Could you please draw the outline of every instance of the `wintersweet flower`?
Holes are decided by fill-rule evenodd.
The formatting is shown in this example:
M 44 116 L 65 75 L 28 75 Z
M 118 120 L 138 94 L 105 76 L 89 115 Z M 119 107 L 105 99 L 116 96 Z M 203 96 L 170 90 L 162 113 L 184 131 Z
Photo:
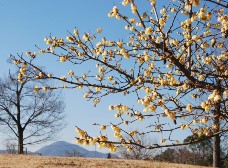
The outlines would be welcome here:
M 20 73 L 22 74 L 26 74 L 26 68 L 20 68 Z
M 193 2 L 194 7 L 195 6 L 199 6 L 200 4 L 200 0 L 192 0 Z
M 109 108 L 109 110 L 114 110 L 115 107 L 112 105 L 110 105 Z
M 50 78 L 52 77 L 52 74 L 48 74 L 47 77 Z
M 198 79 L 202 81 L 206 78 L 202 75 L 199 75 Z
M 151 35 L 152 33 L 152 27 L 147 27 L 145 30 L 145 34 L 147 35 Z
M 95 104 L 97 104 L 101 101 L 98 99 L 94 99 L 93 102 Z
M 156 0 L 151 0 L 151 4 L 152 6 L 156 6 Z
M 102 32 L 102 28 L 98 28 L 97 31 L 97 33 L 101 33 Z
M 219 95 L 215 95 L 214 97 L 214 101 L 217 102 L 221 100 L 223 98 Z
M 106 130 L 106 125 L 101 125 L 100 128 L 102 130 Z
M 60 62 L 64 62 L 68 60 L 67 59 L 70 57 L 68 56 L 60 56 L 59 59 Z
M 37 86 L 35 86 L 33 90 L 35 92 L 39 92 L 40 88 Z
M 76 37 L 79 33 L 78 30 L 78 29 L 75 28 L 73 32 Z
M 14 59 L 13 64 L 17 65 L 21 63 L 19 60 L 15 60 Z
M 187 110 L 190 112 L 192 112 L 193 109 L 191 104 L 187 104 L 186 109 Z
M 69 76 L 73 76 L 74 75 L 74 71 L 72 70 L 71 69 L 68 73 Z
M 51 45 L 52 44 L 52 40 L 50 39 L 46 39 L 46 43 L 47 45 Z
M 166 23 L 164 19 L 165 18 L 160 18 L 159 20 L 159 24 L 163 27 Z
M 128 5 L 131 1 L 129 0 L 123 0 L 122 3 L 123 7 L 124 6 Z
M 161 139 L 160 142 L 162 145 L 166 140 L 165 139 Z

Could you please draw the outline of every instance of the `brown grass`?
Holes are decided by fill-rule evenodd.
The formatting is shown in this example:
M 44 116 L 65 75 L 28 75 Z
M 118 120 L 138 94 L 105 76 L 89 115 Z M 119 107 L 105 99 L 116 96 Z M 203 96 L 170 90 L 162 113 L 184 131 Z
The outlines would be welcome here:
M 201 166 L 196 166 L 180 164 L 176 164 L 160 162 L 150 161 L 126 160 L 120 159 L 95 159 L 81 158 L 59 157 L 36 156 L 26 155 L 16 155 L 4 154 L 0 154 L 0 168 L 204 168 Z

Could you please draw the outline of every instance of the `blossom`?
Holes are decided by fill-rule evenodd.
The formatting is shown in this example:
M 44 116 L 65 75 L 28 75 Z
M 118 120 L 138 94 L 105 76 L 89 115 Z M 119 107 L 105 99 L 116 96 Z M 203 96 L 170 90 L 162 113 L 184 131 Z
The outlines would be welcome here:
M 97 31 L 97 33 L 101 33 L 102 32 L 102 28 L 98 28 Z
M 151 0 L 151 5 L 154 6 L 156 5 L 156 0 Z
M 47 38 L 46 40 L 45 38 L 45 41 L 47 45 L 51 45 L 52 44 L 52 40 Z
M 52 74 L 48 74 L 47 77 L 50 78 L 52 77 Z
M 68 56 L 60 56 L 59 59 L 60 62 L 64 62 L 68 60 L 67 59 L 71 58 Z
M 175 8 L 171 8 L 170 10 L 172 13 L 176 12 L 176 9 Z
M 99 73 L 104 74 L 105 70 L 105 68 L 103 67 L 99 67 Z
M 45 50 L 41 49 L 39 52 L 42 54 L 46 53 L 45 52 Z
M 20 72 L 21 74 L 25 74 L 26 72 L 26 68 L 20 68 Z
M 45 91 L 50 90 L 50 88 L 46 86 L 44 86 L 41 88 Z
M 131 5 L 132 13 L 135 14 L 137 13 L 137 6 L 132 3 Z
M 94 99 L 93 102 L 95 104 L 97 104 L 101 101 L 98 99 Z
M 68 73 L 69 77 L 70 76 L 74 75 L 74 71 L 72 70 L 71 69 Z
M 66 38 L 69 42 L 73 43 L 75 41 L 73 37 L 68 35 Z
M 187 104 L 186 109 L 187 110 L 190 112 L 192 112 L 193 109 L 191 104 Z
M 200 0 L 193 0 L 193 5 L 195 6 L 199 6 L 200 4 Z
M 186 83 L 185 82 L 182 86 L 183 90 L 186 91 L 189 87 L 190 86 Z
M 123 0 L 122 3 L 123 7 L 124 6 L 128 5 L 131 1 L 129 0 Z
M 164 19 L 165 18 L 160 18 L 159 20 L 159 24 L 163 27 L 166 23 Z
M 108 79 L 109 81 L 113 80 L 113 76 L 109 76 Z
M 152 27 L 147 27 L 145 31 L 145 34 L 150 35 L 152 34 Z
M 213 100 L 216 102 L 222 99 L 222 97 L 221 96 L 217 94 L 218 95 L 215 95 Z
M 115 107 L 112 105 L 110 105 L 109 108 L 109 110 L 114 110 Z
M 106 129 L 106 125 L 101 125 L 100 128 L 101 130 L 105 130 Z
M 160 142 L 162 145 L 166 140 L 165 139 L 161 139 Z
M 113 16 L 116 16 L 118 12 L 118 9 L 115 5 L 112 10 L 113 14 Z
M 75 36 L 76 35 L 77 37 L 78 33 L 78 29 L 75 28 L 73 32 Z
M 199 80 L 203 81 L 205 78 L 203 75 L 199 75 L 198 79 L 199 77 Z
M 35 92 L 39 92 L 40 88 L 37 86 L 35 86 L 33 90 Z
M 164 8 L 163 7 L 160 11 L 161 14 L 164 15 L 166 14 L 166 9 Z
M 14 59 L 13 64 L 17 65 L 21 63 L 19 60 L 15 60 Z

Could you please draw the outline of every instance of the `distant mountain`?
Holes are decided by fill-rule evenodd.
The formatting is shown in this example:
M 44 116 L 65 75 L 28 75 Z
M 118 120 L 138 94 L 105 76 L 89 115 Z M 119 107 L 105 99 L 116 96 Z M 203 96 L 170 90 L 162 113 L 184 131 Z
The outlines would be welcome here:
M 91 158 L 107 158 L 108 153 L 104 153 L 92 151 L 87 150 L 75 144 L 73 144 L 63 141 L 58 141 L 51 144 L 44 147 L 43 147 L 37 151 L 35 153 L 47 156 L 79 156 Z M 114 157 L 117 158 L 117 156 L 112 154 L 113 159 Z

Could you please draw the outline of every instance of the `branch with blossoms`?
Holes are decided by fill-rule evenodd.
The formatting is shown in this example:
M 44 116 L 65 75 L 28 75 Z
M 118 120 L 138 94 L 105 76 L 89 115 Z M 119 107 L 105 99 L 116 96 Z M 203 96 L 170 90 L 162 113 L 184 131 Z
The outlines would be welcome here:
M 111 152 L 116 152 L 116 151 L 118 148 L 118 146 L 122 146 L 126 147 L 127 151 L 129 151 L 129 153 L 132 149 L 132 145 L 137 146 L 141 148 L 148 149 L 155 149 L 165 147 L 171 147 L 184 146 L 186 145 L 198 143 L 205 140 L 206 139 L 202 139 L 192 140 L 188 142 L 179 143 L 179 141 L 173 140 L 174 141 L 172 144 L 164 145 L 166 139 L 161 139 L 161 144 L 146 145 L 142 145 L 138 138 L 136 141 L 134 138 L 128 140 L 121 138 L 121 140 L 119 141 L 110 141 L 107 139 L 109 138 L 104 135 L 100 135 L 99 137 L 95 138 L 88 136 L 88 134 L 84 131 L 79 128 L 76 128 L 76 131 L 80 137 L 76 137 L 76 142 L 79 144 L 84 145 L 86 146 L 90 144 L 95 145 L 93 144 L 97 143 L 99 144 L 98 148 L 107 147 L 105 148 L 110 148 Z M 219 134 L 221 134 L 227 131 L 228 131 L 228 128 L 225 128 L 225 129 L 213 135 L 205 137 L 208 139 L 209 139 Z M 128 134 L 128 135 L 132 137 L 132 134 L 136 135 L 138 131 L 134 131 Z M 116 126 L 112 126 L 114 131 L 117 132 L 119 132 Z
M 139 105 L 135 108 L 122 104 L 110 105 L 109 110 L 116 110 L 115 118 L 120 121 L 115 124 L 95 124 L 100 126 L 103 132 L 109 126 L 114 132 L 114 137 L 118 141 L 110 141 L 106 136 L 102 135 L 96 138 L 91 138 L 87 132 L 77 128 L 77 133 L 81 136 L 77 139 L 77 143 L 87 145 L 96 143 L 113 151 L 117 149 L 116 144 L 125 146 L 129 150 L 129 144 L 151 149 L 162 147 L 185 145 L 197 142 L 181 143 L 173 133 L 184 131 L 210 138 L 227 131 L 227 123 L 228 119 L 227 106 L 228 93 L 227 86 L 228 69 L 227 44 L 227 21 L 228 16 L 222 5 L 213 7 L 208 1 L 201 5 L 199 0 L 188 0 L 173 2 L 171 1 L 159 10 L 159 6 L 155 0 L 148 1 L 151 11 L 141 12 L 138 8 L 136 1 L 132 0 L 124 0 L 121 5 L 130 7 L 132 13 L 130 18 L 122 14 L 116 5 L 107 16 L 126 22 L 125 30 L 130 32 L 128 39 L 115 41 L 100 36 L 102 29 L 98 28 L 96 34 L 89 33 L 80 34 L 79 30 L 75 28 L 73 32 L 68 35 L 66 39 L 50 36 L 44 39 L 47 46 L 46 50 L 38 47 L 40 54 L 47 54 L 57 58 L 64 65 L 74 65 L 76 70 L 92 64 L 87 73 L 80 74 L 72 68 L 67 75 L 59 76 L 46 72 L 39 66 L 34 64 L 34 60 L 39 58 L 36 53 L 29 51 L 25 53 L 30 57 L 25 59 L 24 55 L 10 56 L 21 71 L 18 75 L 18 80 L 23 83 L 24 77 L 28 78 L 56 80 L 62 82 L 61 86 L 52 87 L 44 86 L 36 86 L 33 91 L 38 92 L 57 88 L 80 89 L 84 88 L 86 92 L 83 97 L 93 101 L 95 106 L 108 95 L 122 93 L 124 97 L 135 95 L 135 100 Z M 149 147 L 141 146 L 134 137 L 138 134 L 156 134 L 161 134 L 161 145 L 155 144 Z M 132 130 L 128 132 L 122 128 L 143 121 L 151 121 L 142 131 Z M 27 69 L 23 64 L 28 65 L 33 68 Z M 125 139 L 124 133 L 132 139 Z
M 209 2 L 210 2 L 219 6 L 226 8 L 228 8 L 228 2 L 227 2 L 223 0 L 216 1 L 212 0 L 203 0 Z

